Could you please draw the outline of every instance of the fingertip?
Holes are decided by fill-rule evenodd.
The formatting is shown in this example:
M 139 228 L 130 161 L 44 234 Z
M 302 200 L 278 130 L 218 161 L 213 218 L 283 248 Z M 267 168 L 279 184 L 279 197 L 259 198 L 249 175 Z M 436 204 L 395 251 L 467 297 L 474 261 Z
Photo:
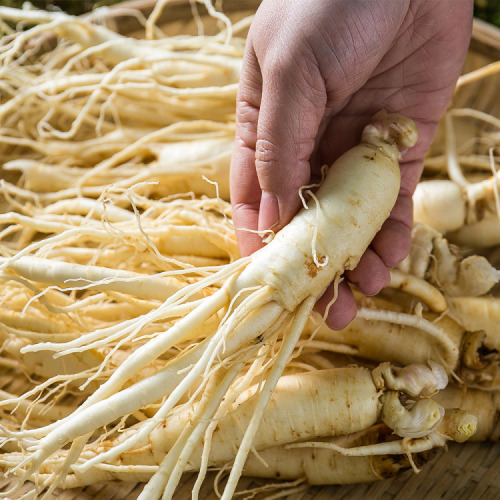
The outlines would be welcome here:
M 258 227 L 260 231 L 278 228 L 280 223 L 279 203 L 275 194 L 268 191 L 263 191 L 261 197 L 259 211 Z
M 411 245 L 411 228 L 406 224 L 397 220 L 391 219 L 387 219 L 381 229 L 372 242 L 372 247 L 385 265 L 390 268 L 397 266 L 409 253 Z
M 235 229 L 236 237 L 241 256 L 246 257 L 263 246 L 262 239 L 256 231 L 257 230 L 258 212 L 258 203 L 232 203 L 232 218 Z
M 340 330 L 344 328 L 355 318 L 357 311 L 356 303 L 352 292 L 347 282 L 343 281 L 338 285 L 338 294 L 336 300 L 329 309 L 326 319 L 326 323 L 329 328 L 333 330 Z M 334 288 L 333 284 L 328 287 L 323 295 L 318 301 L 316 305 L 316 310 L 322 314 L 323 314 L 334 296 Z
M 355 269 L 346 272 L 346 278 L 364 294 L 369 296 L 374 295 L 380 292 L 382 288 L 386 287 L 390 281 L 390 274 L 386 265 L 378 254 L 373 249 L 368 248 L 363 255 Z
M 413 202 L 411 194 L 400 193 L 388 219 L 386 220 L 381 229 L 377 234 L 372 242 L 371 246 L 379 256 L 387 267 L 391 268 L 396 266 L 408 255 L 411 244 L 411 230 L 413 223 Z

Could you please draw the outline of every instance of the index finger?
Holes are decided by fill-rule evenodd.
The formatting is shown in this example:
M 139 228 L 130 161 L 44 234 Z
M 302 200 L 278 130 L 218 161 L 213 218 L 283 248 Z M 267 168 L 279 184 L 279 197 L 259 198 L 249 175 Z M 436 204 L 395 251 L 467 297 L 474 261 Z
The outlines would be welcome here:
M 257 232 L 261 191 L 255 167 L 255 152 L 257 137 L 257 129 L 262 87 L 262 82 L 259 65 L 252 48 L 246 51 L 241 74 L 236 106 L 236 122 L 235 139 L 230 169 L 230 183 L 232 210 L 232 216 L 235 227 L 240 250 L 243 256 L 250 254 L 262 246 L 262 240 L 259 235 L 246 229 Z

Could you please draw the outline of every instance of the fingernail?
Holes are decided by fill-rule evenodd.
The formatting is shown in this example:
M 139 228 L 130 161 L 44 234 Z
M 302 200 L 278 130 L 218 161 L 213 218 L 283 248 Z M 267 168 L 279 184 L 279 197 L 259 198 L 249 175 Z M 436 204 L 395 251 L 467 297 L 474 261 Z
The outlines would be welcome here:
M 279 207 L 277 197 L 273 194 L 267 191 L 263 191 L 261 197 L 259 212 L 258 228 L 260 232 L 262 230 L 272 229 L 279 225 Z

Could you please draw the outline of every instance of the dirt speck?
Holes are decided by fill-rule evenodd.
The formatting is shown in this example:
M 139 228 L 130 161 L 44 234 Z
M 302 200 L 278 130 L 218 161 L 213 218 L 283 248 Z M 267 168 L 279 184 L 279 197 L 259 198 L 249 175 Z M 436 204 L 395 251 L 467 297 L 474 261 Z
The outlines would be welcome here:
M 312 278 L 314 278 L 317 274 L 319 270 L 312 257 L 310 257 L 305 260 L 305 264 L 307 271 L 308 276 Z

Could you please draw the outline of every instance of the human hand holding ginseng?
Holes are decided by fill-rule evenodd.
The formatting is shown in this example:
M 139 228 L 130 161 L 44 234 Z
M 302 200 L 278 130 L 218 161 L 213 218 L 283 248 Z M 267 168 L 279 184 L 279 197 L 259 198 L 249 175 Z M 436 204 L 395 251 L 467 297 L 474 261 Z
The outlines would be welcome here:
M 264 245 L 262 236 L 255 231 L 279 230 L 289 222 L 301 206 L 299 188 L 319 181 L 321 165 L 330 165 L 344 152 L 359 142 L 362 129 L 372 115 L 381 109 L 406 115 L 415 120 L 419 133 L 418 145 L 402 153 L 400 192 L 394 208 L 355 269 L 347 272 L 338 287 L 338 297 L 328 311 L 327 324 L 334 329 L 344 328 L 356 315 L 356 305 L 348 281 L 367 295 L 374 295 L 390 282 L 389 269 L 399 263 L 409 252 L 412 221 L 412 194 L 421 176 L 423 161 L 451 97 L 467 51 L 471 32 L 473 1 L 469 0 L 388 0 L 384 1 L 322 0 L 263 0 L 257 12 L 248 36 L 237 99 L 236 138 L 231 165 L 231 198 L 238 241 L 242 255 L 248 255 Z M 335 294 L 332 284 L 316 305 L 322 313 Z

